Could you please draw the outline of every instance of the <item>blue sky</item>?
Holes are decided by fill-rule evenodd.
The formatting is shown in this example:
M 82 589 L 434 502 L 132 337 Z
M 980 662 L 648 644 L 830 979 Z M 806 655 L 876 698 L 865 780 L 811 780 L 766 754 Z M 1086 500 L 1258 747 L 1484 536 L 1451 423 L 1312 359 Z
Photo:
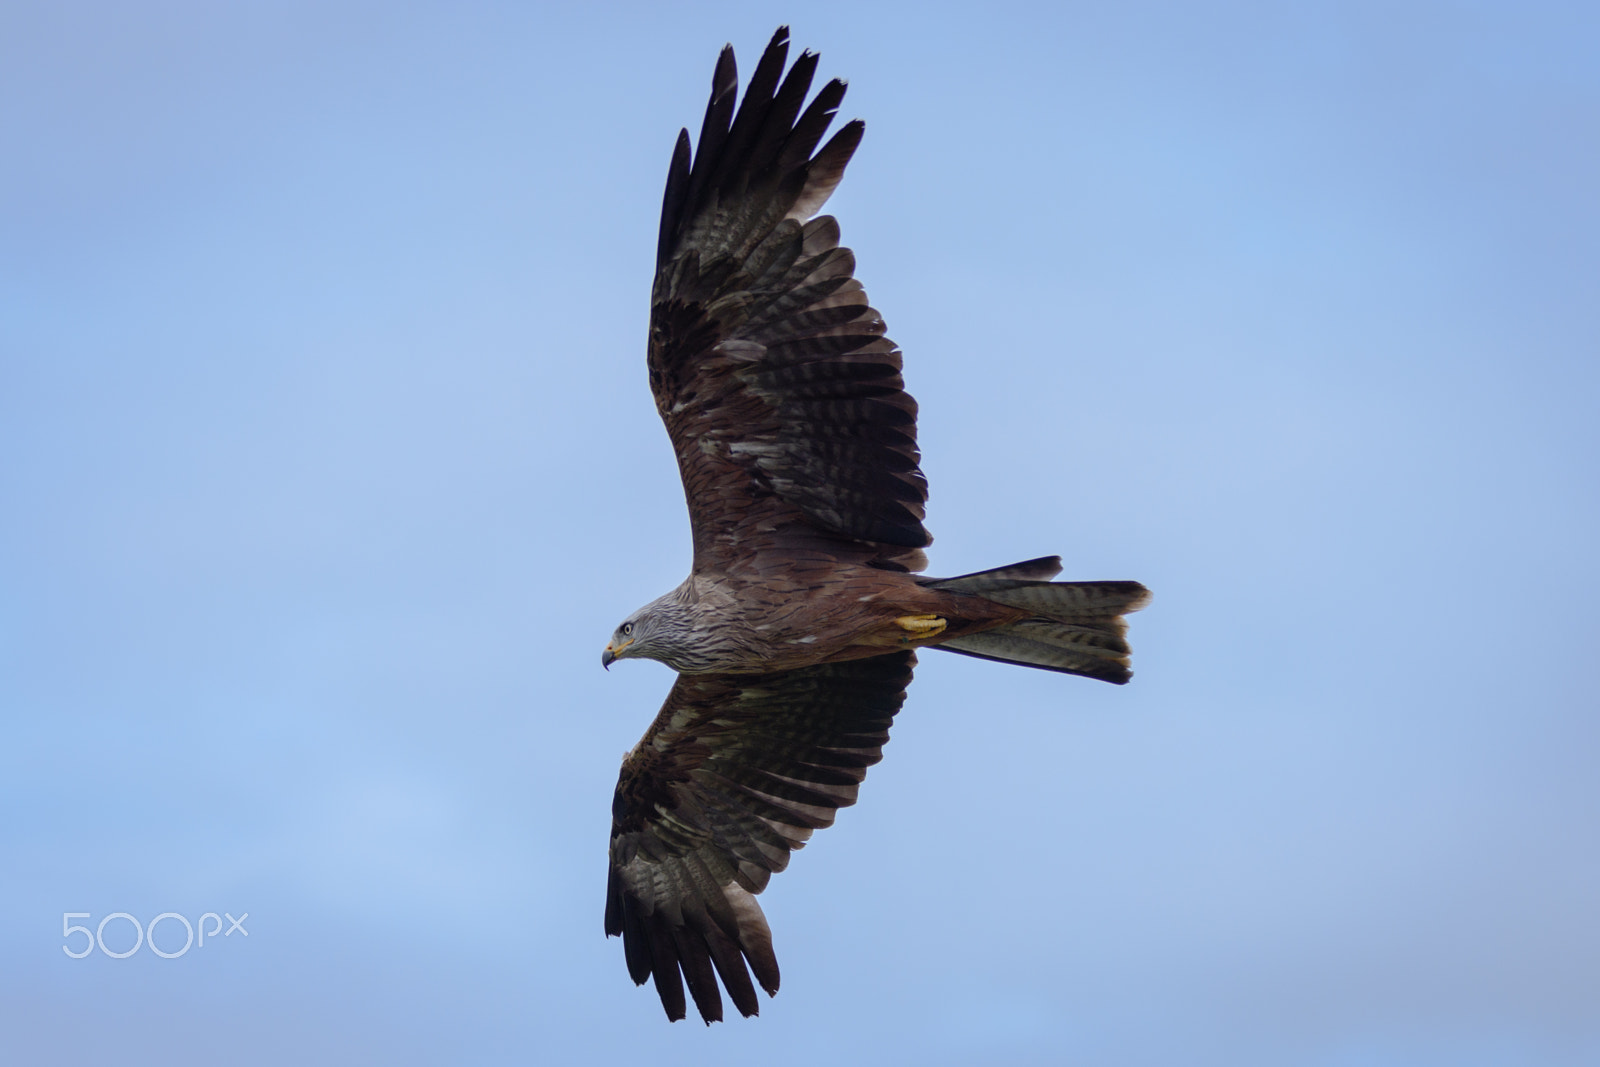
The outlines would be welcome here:
M 526 4 L 9 4 L 0 15 L 0 642 L 0 1058 L 26 1063 L 477 1063 L 663 1061 L 1308 1065 L 1583 1064 L 1600 1061 L 1600 704 L 1594 679 L 1600 302 L 1600 21 L 1583 5 L 1490 3 L 919 5 L 748 3 L 561 7 Z M 851 86 L 842 115 L 867 120 L 866 140 L 831 205 L 920 402 L 934 574 L 1062 553 L 1068 578 L 1138 578 L 1156 593 L 1132 629 L 1137 679 L 1125 689 L 930 652 L 863 795 L 765 893 L 785 984 L 758 1020 L 670 1026 L 601 932 L 606 835 L 617 763 L 660 706 L 671 674 L 651 663 L 598 668 L 612 626 L 684 576 L 690 547 L 674 465 L 644 382 L 644 329 L 661 185 L 677 128 L 698 125 L 717 49 L 733 41 L 745 72 L 779 22 Z M 228 912 L 248 929 L 173 958 L 66 958 L 60 916 Z

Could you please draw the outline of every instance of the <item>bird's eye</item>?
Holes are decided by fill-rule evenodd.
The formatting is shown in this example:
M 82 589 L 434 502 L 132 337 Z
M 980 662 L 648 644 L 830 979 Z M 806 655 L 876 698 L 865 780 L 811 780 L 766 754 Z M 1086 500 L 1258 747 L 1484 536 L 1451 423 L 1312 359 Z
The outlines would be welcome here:
M 634 625 L 632 622 L 625 622 L 621 628 L 621 632 L 624 636 L 628 636 L 633 633 Z

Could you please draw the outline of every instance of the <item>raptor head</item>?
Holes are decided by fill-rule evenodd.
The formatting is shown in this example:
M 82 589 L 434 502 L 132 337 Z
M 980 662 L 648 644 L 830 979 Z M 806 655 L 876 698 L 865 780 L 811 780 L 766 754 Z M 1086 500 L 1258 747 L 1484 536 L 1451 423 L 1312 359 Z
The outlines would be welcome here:
M 688 622 L 681 608 L 664 597 L 636 611 L 617 627 L 602 653 L 602 665 L 608 668 L 612 662 L 624 658 L 649 658 L 669 663 L 674 657 L 674 652 L 682 646 L 687 637 Z
M 639 640 L 645 634 L 640 624 L 642 619 L 648 617 L 641 614 L 625 621 L 617 627 L 604 649 L 602 653 L 602 666 L 608 669 L 611 664 L 618 659 L 630 656 L 640 656 L 644 654 L 639 648 Z

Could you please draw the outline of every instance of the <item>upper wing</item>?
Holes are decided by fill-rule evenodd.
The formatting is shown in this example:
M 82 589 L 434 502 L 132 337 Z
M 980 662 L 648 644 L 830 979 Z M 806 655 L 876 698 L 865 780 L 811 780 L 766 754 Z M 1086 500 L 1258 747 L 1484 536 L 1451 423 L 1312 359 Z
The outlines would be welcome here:
M 722 1019 L 722 1006 L 713 967 L 743 1016 L 757 1014 L 758 1002 L 745 961 L 769 996 L 778 990 L 779 974 L 766 921 L 754 897 L 816 829 L 831 825 L 837 808 L 854 803 L 867 767 L 879 761 L 893 717 L 902 705 L 915 661 L 911 651 L 764 675 L 681 675 L 654 723 L 623 763 L 614 801 L 605 926 L 608 935 L 623 935 L 628 972 L 639 985 L 652 976 L 669 1019 L 682 1019 L 686 1009 L 681 973 L 705 1022 Z
M 820 546 L 891 567 L 920 570 L 930 536 L 922 524 L 927 491 L 915 438 L 916 403 L 903 389 L 900 354 L 852 273 L 855 265 L 832 217 L 811 218 L 837 186 L 863 132 L 862 122 L 850 121 L 819 151 L 815 150 L 846 91 L 841 81 L 829 81 L 801 114 L 818 56 L 804 52 L 781 81 L 789 36 L 781 27 L 763 54 L 736 115 L 737 76 L 731 46 L 721 52 L 694 162 L 686 130 L 680 133 L 666 187 L 653 292 L 648 360 L 652 390 L 677 454 L 693 527 L 696 570 L 718 567 L 771 543 L 792 550 Z

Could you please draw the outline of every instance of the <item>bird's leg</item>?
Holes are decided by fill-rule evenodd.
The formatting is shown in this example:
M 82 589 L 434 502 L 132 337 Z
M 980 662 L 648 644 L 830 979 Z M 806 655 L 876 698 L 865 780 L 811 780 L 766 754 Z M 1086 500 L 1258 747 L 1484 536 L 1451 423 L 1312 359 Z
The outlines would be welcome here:
M 901 641 L 933 637 L 942 632 L 948 625 L 947 620 L 932 614 L 918 614 L 899 617 L 894 620 L 895 624 L 908 633 Z

